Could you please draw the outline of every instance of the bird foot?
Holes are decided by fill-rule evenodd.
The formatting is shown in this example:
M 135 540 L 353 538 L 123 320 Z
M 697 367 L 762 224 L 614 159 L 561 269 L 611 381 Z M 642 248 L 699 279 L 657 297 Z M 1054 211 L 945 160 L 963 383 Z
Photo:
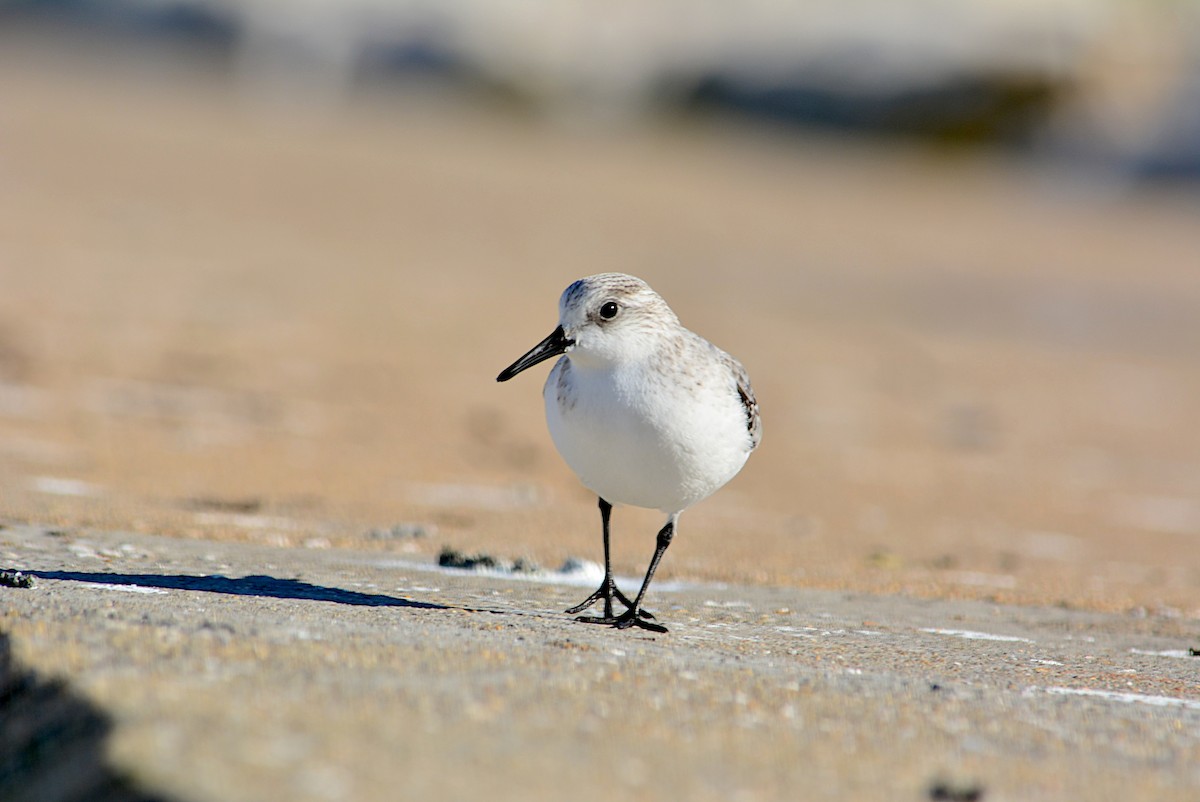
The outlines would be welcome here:
M 604 600 L 604 619 L 614 619 L 612 602 L 614 598 L 628 608 L 633 608 L 633 602 L 618 589 L 612 579 L 607 577 L 594 592 L 581 603 L 566 610 L 565 614 L 577 614 L 587 609 L 600 600 Z M 641 618 L 654 619 L 653 615 L 645 611 L 638 611 Z
M 625 629 L 636 627 L 659 633 L 668 633 L 668 628 L 651 620 L 653 616 L 644 610 L 631 608 L 619 616 L 579 616 L 574 620 L 585 623 L 611 625 L 618 629 Z

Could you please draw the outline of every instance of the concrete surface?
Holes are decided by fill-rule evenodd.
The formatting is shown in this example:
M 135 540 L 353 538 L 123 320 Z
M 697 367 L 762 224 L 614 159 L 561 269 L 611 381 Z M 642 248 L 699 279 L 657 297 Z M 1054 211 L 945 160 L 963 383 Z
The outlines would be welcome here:
M 430 561 L 331 549 L 287 548 L 13 526 L 0 531 L 2 561 L 36 576 L 33 589 L 0 589 L 0 629 L 12 636 L 17 661 L 46 677 L 61 676 L 115 722 L 109 742 L 112 766 L 139 789 L 181 800 L 601 799 L 724 800 L 792 799 L 1185 800 L 1200 794 L 1200 658 L 1187 656 L 1200 642 L 1196 624 L 1175 619 L 783 588 L 687 584 L 652 593 L 651 606 L 673 630 L 662 637 L 576 623 L 560 612 L 589 588 L 436 569 Z

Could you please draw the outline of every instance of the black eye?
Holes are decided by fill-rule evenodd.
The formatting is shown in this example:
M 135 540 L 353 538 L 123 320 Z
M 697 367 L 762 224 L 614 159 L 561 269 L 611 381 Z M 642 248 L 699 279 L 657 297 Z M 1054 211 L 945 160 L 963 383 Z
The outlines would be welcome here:
M 614 301 L 608 301 L 601 306 L 600 311 L 600 316 L 606 320 L 611 320 L 618 314 L 619 308 L 618 304 Z

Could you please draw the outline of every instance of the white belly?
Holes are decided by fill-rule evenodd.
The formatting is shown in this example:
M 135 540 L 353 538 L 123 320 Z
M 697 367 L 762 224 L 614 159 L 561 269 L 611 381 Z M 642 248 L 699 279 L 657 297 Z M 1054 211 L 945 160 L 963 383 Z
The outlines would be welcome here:
M 559 403 L 558 377 L 564 366 L 565 356 L 549 375 L 544 391 L 548 427 L 557 449 L 584 485 L 611 503 L 678 512 L 712 494 L 737 474 L 751 451 L 744 410 L 733 388 L 718 375 L 686 386 L 669 382 L 647 381 L 644 374 L 631 369 L 584 370 L 573 364 L 570 370 L 573 403 Z

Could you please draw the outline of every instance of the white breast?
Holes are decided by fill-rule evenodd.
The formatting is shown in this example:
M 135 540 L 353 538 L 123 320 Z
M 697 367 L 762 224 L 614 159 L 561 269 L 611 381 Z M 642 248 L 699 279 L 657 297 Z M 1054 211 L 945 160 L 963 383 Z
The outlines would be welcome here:
M 634 363 L 587 370 L 563 357 L 551 372 L 544 389 L 548 427 L 556 447 L 583 484 L 610 502 L 678 512 L 710 495 L 736 475 L 752 450 L 744 410 L 737 395 L 735 379 L 720 365 L 681 380 L 679 376 L 666 376 Z

